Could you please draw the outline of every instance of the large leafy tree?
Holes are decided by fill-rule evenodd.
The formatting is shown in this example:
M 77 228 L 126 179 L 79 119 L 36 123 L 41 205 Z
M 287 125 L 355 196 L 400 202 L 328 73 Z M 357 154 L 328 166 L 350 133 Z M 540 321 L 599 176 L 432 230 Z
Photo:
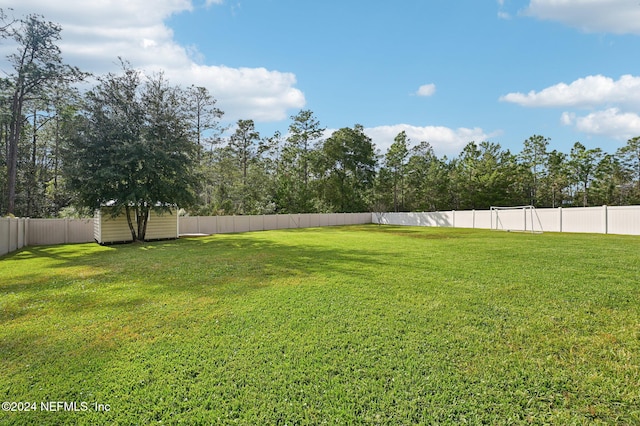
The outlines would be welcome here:
M 65 168 L 68 184 L 75 193 L 78 201 L 82 206 L 94 209 L 106 204 L 112 205 L 114 215 L 125 211 L 133 240 L 144 240 L 150 211 L 167 212 L 171 205 L 187 206 L 195 201 L 195 191 L 199 181 L 194 166 L 199 147 L 190 137 L 189 116 L 185 110 L 184 91 L 168 84 L 161 74 L 150 77 L 143 83 L 140 74 L 125 63 L 121 75 L 109 74 L 100 78 L 97 86 L 87 94 L 84 114 L 78 116 L 66 151 Z
M 334 132 L 323 144 L 320 159 L 318 164 L 321 177 L 320 188 L 323 200 L 333 211 L 342 212 L 359 212 L 368 210 L 375 177 L 375 169 L 377 162 L 374 146 L 370 138 L 364 134 L 364 128 L 360 125 L 355 125 L 354 128 L 342 128 Z

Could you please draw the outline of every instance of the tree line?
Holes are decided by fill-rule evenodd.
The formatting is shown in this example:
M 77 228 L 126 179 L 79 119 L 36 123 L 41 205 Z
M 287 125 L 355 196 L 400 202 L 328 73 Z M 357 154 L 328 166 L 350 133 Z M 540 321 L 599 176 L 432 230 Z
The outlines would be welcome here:
M 147 211 L 177 204 L 193 215 L 390 211 L 421 211 L 485 209 L 493 205 L 533 205 L 541 207 L 639 204 L 640 200 L 640 136 L 628 140 L 625 146 L 610 154 L 576 142 L 568 153 L 549 149 L 550 139 L 536 134 L 524 141 L 521 152 L 513 153 L 493 141 L 469 142 L 455 158 L 438 157 L 428 141 L 410 141 L 405 132 L 400 132 L 386 152 L 379 152 L 361 124 L 328 133 L 311 110 L 303 110 L 290 117 L 287 132 L 261 136 L 251 118 L 238 120 L 230 133 L 219 124 L 224 114 L 206 88 L 193 86 L 185 88 L 173 85 L 160 73 L 145 77 L 123 60 L 121 72 L 95 77 L 63 62 L 58 45 L 61 27 L 37 15 L 12 20 L 0 9 L 0 35 L 16 47 L 7 59 L 11 67 L 0 80 L 0 167 L 0 213 L 31 217 L 56 217 L 87 214 L 96 207 L 110 202 L 131 216 L 132 233 L 143 234 Z M 80 92 L 78 82 L 91 87 Z M 135 222 L 143 228 L 133 229 Z

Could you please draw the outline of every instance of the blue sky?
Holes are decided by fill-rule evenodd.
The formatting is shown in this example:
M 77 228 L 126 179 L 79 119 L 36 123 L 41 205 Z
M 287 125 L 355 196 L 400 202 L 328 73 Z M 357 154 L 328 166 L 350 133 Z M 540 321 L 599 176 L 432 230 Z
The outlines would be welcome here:
M 93 72 L 113 71 L 119 55 L 147 72 L 163 68 L 172 83 L 205 85 L 216 98 L 228 124 L 241 119 L 254 119 L 261 134 L 267 137 L 276 130 L 286 133 L 290 117 L 302 109 L 311 109 L 324 127 L 330 130 L 361 123 L 383 153 L 398 132 L 405 130 L 413 143 L 429 140 L 438 155 L 456 156 L 467 142 L 489 140 L 518 153 L 527 137 L 538 133 L 552 139 L 550 148 L 568 152 L 575 141 L 612 152 L 640 132 L 640 3 L 635 0 L 461 0 L 454 2 L 442 0 L 321 0 L 113 0 L 104 2 L 23 0 L 19 6 L 0 0 L 0 8 L 14 7 L 14 16 L 35 12 L 63 25 L 62 46 L 66 61 Z

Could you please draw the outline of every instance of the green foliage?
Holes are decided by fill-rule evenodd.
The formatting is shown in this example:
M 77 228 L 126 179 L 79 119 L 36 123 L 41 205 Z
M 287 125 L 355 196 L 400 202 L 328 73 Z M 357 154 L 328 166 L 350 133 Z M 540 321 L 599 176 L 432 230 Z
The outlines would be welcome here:
M 633 204 L 640 203 L 640 136 L 628 140 L 626 145 L 618 150 L 616 154 L 623 171 L 629 178 L 622 183 L 626 194 Z
M 598 162 L 602 159 L 603 153 L 600 148 L 588 149 L 580 142 L 576 142 L 571 150 L 568 163 L 569 177 L 570 181 L 576 186 L 576 192 L 578 196 L 582 195 L 582 203 L 584 207 L 588 206 L 590 184 L 594 180 L 598 166 Z
M 321 198 L 328 204 L 332 206 L 332 211 L 345 212 L 355 212 L 368 211 L 369 203 L 374 182 L 377 160 L 371 139 L 364 134 L 364 130 L 361 125 L 357 125 L 352 128 L 343 128 L 336 131 L 324 142 L 321 150 L 318 167 L 318 171 L 321 177 L 320 184 Z
M 302 110 L 296 115 L 290 117 L 292 121 L 289 127 L 289 134 L 283 146 L 277 163 L 278 167 L 276 179 L 277 192 L 276 201 L 278 211 L 285 213 L 301 213 L 314 211 L 312 189 L 310 183 L 312 179 L 311 172 L 312 166 L 317 160 L 317 147 L 320 138 L 323 134 L 325 129 L 321 127 L 319 122 L 310 110 Z
M 639 424 L 640 330 L 638 237 L 546 233 L 536 235 L 453 229 L 361 226 L 224 235 L 175 241 L 106 247 L 90 244 L 27 248 L 0 259 L 0 349 L 2 401 L 81 401 L 109 404 L 109 412 L 0 412 L 1 424 L 231 424 L 362 424 Z
M 143 86 L 138 72 L 123 64 L 123 73 L 119 75 L 110 74 L 100 79 L 100 84 L 87 95 L 85 115 L 78 115 L 65 154 L 65 172 L 67 185 L 76 194 L 79 206 L 94 209 L 106 204 L 113 205 L 113 215 L 126 211 L 133 240 L 144 240 L 146 224 L 150 210 L 167 211 L 170 205 L 189 206 L 194 203 L 199 178 L 193 165 L 197 154 L 197 145 L 190 139 L 188 117 L 183 107 L 183 93 L 179 88 L 168 85 L 162 75 L 149 77 Z
M 47 21 L 43 17 L 34 14 L 7 24 L 3 11 L 0 15 L 0 20 L 4 25 L 0 35 L 10 37 L 17 50 L 7 56 L 8 63 L 13 67 L 12 72 L 2 79 L 2 100 L 0 106 L 3 118 L 7 168 L 6 190 L 2 192 L 6 200 L 6 209 L 9 213 L 32 214 L 34 198 L 41 199 L 47 177 L 38 179 L 37 151 L 38 147 L 35 135 L 38 127 L 37 123 L 33 122 L 32 135 L 32 147 L 29 151 L 30 155 L 25 153 L 25 126 L 28 126 L 27 110 L 33 111 L 34 122 L 37 117 L 37 112 L 43 112 L 48 115 L 48 110 L 53 104 L 50 94 L 58 86 L 80 81 L 86 76 L 76 68 L 63 63 L 59 46 L 61 27 L 57 24 Z
M 402 131 L 394 139 L 385 156 L 385 165 L 390 170 L 392 178 L 393 186 L 392 190 L 393 196 L 394 211 L 405 211 L 405 190 L 406 170 L 407 160 L 409 153 L 408 145 L 409 141 L 406 132 Z
M 530 187 L 530 204 L 535 206 L 539 205 L 538 200 L 538 194 L 540 191 L 540 186 L 542 179 L 545 175 L 548 155 L 547 150 L 549 139 L 539 135 L 533 135 L 524 142 L 523 149 L 519 155 L 523 165 L 529 169 L 530 173 L 530 182 L 527 183 Z

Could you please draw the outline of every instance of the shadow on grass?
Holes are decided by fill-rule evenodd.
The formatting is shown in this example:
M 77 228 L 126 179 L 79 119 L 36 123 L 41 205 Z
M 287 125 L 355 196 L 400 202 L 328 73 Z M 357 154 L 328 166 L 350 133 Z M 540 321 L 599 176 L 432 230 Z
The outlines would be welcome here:
M 349 277 L 366 278 L 373 268 L 382 267 L 394 254 L 382 254 L 368 247 L 352 248 L 314 244 L 314 240 L 325 234 L 357 231 L 359 226 L 326 230 L 287 230 L 297 240 L 290 243 L 286 237 L 274 236 L 268 232 L 218 235 L 202 238 L 189 238 L 177 240 L 103 247 L 94 244 L 30 247 L 6 258 L 0 266 L 0 276 L 3 267 L 11 269 L 13 263 L 23 268 L 25 273 L 12 274 L 0 287 L 0 293 L 14 296 L 13 307 L 7 307 L 0 317 L 0 321 L 10 321 L 35 306 L 52 304 L 70 312 L 78 312 L 87 309 L 109 310 L 109 302 L 97 307 L 96 302 L 104 298 L 102 292 L 109 292 L 109 297 L 131 297 L 129 290 L 135 287 L 135 295 L 152 299 L 163 294 L 169 297 L 171 292 L 186 292 L 196 296 L 212 296 L 212 290 L 218 296 L 244 297 L 250 292 L 289 278 L 297 278 L 299 282 L 318 273 L 342 276 L 347 282 Z M 32 268 L 26 262 L 35 262 Z

